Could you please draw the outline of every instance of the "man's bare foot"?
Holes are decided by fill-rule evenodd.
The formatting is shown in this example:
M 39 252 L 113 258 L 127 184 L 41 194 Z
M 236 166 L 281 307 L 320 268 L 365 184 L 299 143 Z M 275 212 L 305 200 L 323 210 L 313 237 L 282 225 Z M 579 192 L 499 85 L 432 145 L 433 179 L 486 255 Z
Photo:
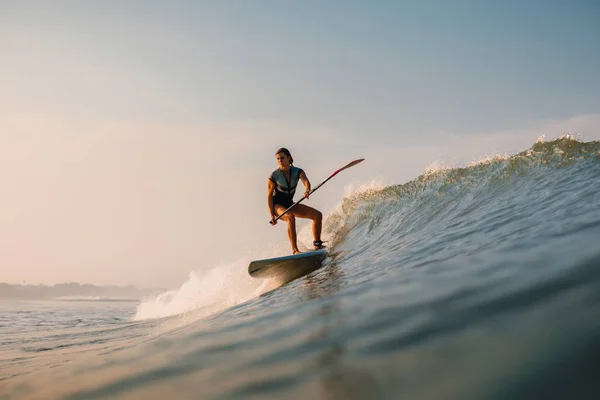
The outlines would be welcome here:
M 293 254 L 297 254 L 301 253 L 301 251 L 297 249 L 295 249 L 294 251 L 293 249 Z

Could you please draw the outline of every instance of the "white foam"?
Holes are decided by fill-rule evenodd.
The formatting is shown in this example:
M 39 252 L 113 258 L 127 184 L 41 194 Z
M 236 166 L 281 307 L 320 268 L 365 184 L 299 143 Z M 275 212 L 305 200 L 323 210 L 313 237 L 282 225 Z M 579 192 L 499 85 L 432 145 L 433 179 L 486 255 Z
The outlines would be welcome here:
M 427 176 L 430 175 L 434 175 L 440 172 L 448 171 L 454 169 L 454 167 L 446 165 L 443 161 L 439 160 L 435 160 L 427 165 L 423 174 L 423 175 Z
M 582 134 L 577 132 L 565 132 L 567 133 L 563 133 L 559 138 L 560 139 L 573 140 L 578 141 L 582 141 Z
M 583 139 L 583 134 L 580 132 L 565 132 L 561 134 L 550 140 L 564 140 L 562 139 L 569 140 L 582 141 Z M 545 134 L 543 135 L 542 135 L 537 138 L 535 143 L 543 143 L 547 142 L 547 139 Z
M 183 283 L 179 289 L 165 292 L 157 296 L 146 299 L 139 304 L 134 319 L 139 320 L 154 318 L 160 318 L 168 316 L 193 312 L 194 319 L 204 317 L 246 301 L 259 295 L 270 289 L 268 281 L 251 278 L 247 272 L 249 262 L 253 259 L 275 256 L 272 250 L 270 255 L 266 256 L 251 257 L 247 256 L 232 263 L 219 265 L 207 271 L 192 271 L 187 281 Z
M 344 187 L 343 197 L 348 198 L 373 191 L 378 191 L 383 189 L 391 185 L 393 183 L 386 183 L 380 180 L 371 180 L 365 183 L 357 184 L 349 184 Z
M 511 158 L 508 154 L 498 154 L 496 155 L 489 155 L 478 158 L 470 162 L 467 166 L 468 167 L 474 167 L 474 166 L 490 164 L 494 162 L 505 161 Z

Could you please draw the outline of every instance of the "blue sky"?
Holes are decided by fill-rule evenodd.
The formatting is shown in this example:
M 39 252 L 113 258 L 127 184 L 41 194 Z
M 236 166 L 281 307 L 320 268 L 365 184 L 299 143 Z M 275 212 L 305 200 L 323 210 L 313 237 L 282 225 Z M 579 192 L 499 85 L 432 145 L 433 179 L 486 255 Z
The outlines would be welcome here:
M 164 120 L 229 119 L 273 119 L 338 127 L 357 136 L 375 127 L 391 135 L 442 129 L 470 133 L 497 127 L 505 128 L 542 119 L 567 117 L 574 113 L 592 113 L 598 109 L 600 54 L 598 42 L 600 6 L 588 1 L 503 1 L 410 2 L 306 1 L 124 2 L 76 2 L 38 5 L 38 10 L 24 2 L 18 7 L 8 5 L 3 19 L 9 38 L 14 30 L 40 36 L 59 57 L 70 54 L 96 67 L 98 74 L 116 72 L 153 105 L 153 116 Z M 96 110 L 114 116 L 118 111 L 148 119 L 148 109 L 145 103 L 134 105 L 107 104 L 98 100 Z M 176 99 L 170 108 L 165 107 L 163 96 Z
M 554 138 L 566 131 L 582 132 L 584 140 L 600 139 L 600 6 L 592 1 L 535 1 L 244 1 L 168 2 L 148 1 L 0 2 L 0 134 L 1 178 L 16 185 L 5 193 L 4 234 L 14 250 L 2 261 L 18 265 L 21 272 L 0 277 L 0 281 L 76 279 L 112 283 L 111 272 L 97 273 L 98 265 L 113 265 L 121 271 L 126 257 L 132 274 L 121 275 L 125 283 L 150 284 L 179 281 L 198 264 L 212 268 L 233 247 L 241 254 L 270 243 L 286 245 L 284 229 L 265 226 L 264 179 L 275 166 L 272 151 L 287 145 L 315 183 L 344 163 L 363 156 L 368 161 L 347 176 L 333 180 L 311 204 L 327 211 L 340 201 L 345 184 L 361 185 L 376 180 L 398 184 L 414 178 L 432 163 L 458 164 L 499 152 L 515 152 L 530 146 L 542 133 Z M 45 226 L 50 226 L 68 239 L 44 247 Z M 43 273 L 42 264 L 54 265 L 55 276 Z M 69 251 L 75 242 L 84 249 L 76 257 Z M 99 248 L 93 242 L 102 244 L 104 258 L 92 260 Z M 139 248 L 156 248 L 155 253 L 141 255 Z M 114 213 L 121 217 L 111 225 L 104 223 Z M 85 234 L 97 235 L 93 241 L 84 242 Z M 20 256 L 26 250 L 41 256 Z

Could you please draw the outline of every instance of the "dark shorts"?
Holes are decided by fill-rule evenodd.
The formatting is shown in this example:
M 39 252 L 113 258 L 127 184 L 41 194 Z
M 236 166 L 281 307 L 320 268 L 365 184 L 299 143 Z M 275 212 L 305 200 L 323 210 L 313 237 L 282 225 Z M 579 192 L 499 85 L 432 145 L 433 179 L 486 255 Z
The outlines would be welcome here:
M 286 208 L 290 207 L 293 203 L 293 198 L 291 198 L 287 196 L 280 196 L 276 195 L 272 197 L 275 205 L 280 205 Z

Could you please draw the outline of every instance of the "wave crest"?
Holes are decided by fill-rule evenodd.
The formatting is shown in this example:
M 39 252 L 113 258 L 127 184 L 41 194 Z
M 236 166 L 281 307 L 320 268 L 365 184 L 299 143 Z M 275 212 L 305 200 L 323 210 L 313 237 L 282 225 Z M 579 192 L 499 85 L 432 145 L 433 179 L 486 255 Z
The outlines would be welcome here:
M 325 225 L 325 231 L 333 234 L 333 244 L 340 243 L 350 231 L 369 218 L 371 228 L 378 224 L 381 218 L 394 218 L 400 223 L 404 222 L 408 213 L 426 213 L 433 214 L 440 211 L 449 197 L 451 199 L 479 196 L 495 196 L 500 195 L 499 191 L 506 190 L 512 184 L 514 190 L 519 186 L 513 180 L 541 173 L 540 178 L 551 175 L 551 171 L 581 162 L 600 160 L 600 141 L 581 142 L 575 135 L 566 134 L 548 143 L 541 137 L 528 149 L 512 156 L 504 155 L 497 155 L 477 160 L 465 167 L 457 168 L 447 168 L 433 164 L 427 167 L 424 173 L 408 183 L 355 192 L 345 197 L 342 203 L 328 218 Z M 427 211 L 422 210 L 426 205 Z

